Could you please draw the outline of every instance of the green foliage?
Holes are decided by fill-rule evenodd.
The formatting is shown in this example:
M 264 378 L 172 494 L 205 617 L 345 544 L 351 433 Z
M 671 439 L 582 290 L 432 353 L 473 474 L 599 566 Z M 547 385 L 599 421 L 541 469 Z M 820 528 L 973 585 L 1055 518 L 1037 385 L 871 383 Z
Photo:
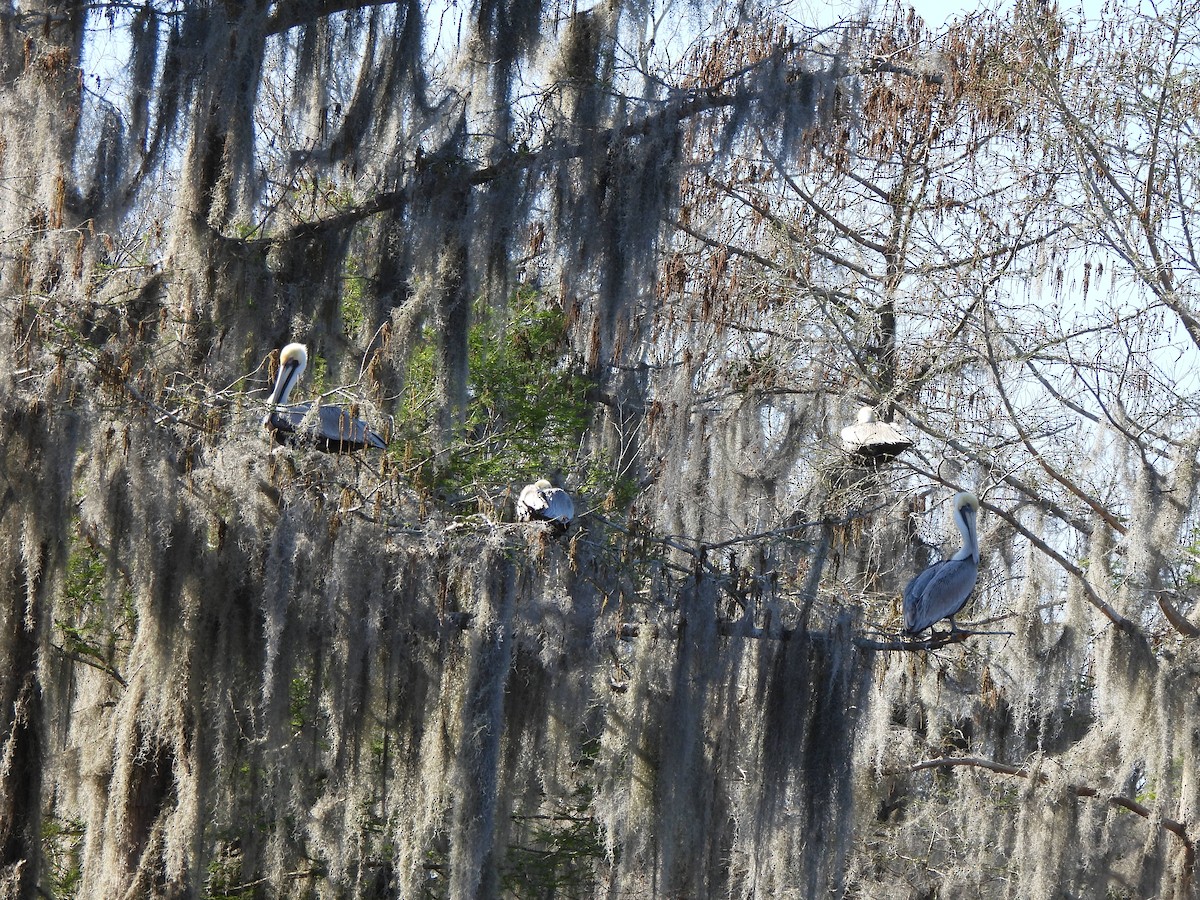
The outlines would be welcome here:
M 251 900 L 260 895 L 253 884 L 249 885 L 244 884 L 242 857 L 235 844 L 223 843 L 219 852 L 209 863 L 203 896 L 204 900 Z
M 230 230 L 235 238 L 239 240 L 249 240 L 259 236 L 262 232 L 262 226 L 254 222 L 239 219 L 230 224 Z
M 509 848 L 501 883 L 507 895 L 517 898 L 581 898 L 595 896 L 596 868 L 606 858 L 602 832 L 598 823 L 588 812 L 591 792 L 579 792 L 571 801 L 559 804 L 552 814 L 536 819 L 530 831 L 530 844 Z
M 311 678 L 305 673 L 292 678 L 289 684 L 289 723 L 295 735 L 301 732 L 309 722 L 309 714 L 312 703 L 311 693 L 312 689 Z
M 42 841 L 47 867 L 48 895 L 59 900 L 76 897 L 82 880 L 81 861 L 83 841 L 87 829 L 83 820 L 63 819 L 50 816 L 44 820 L 42 827 Z
M 309 363 L 309 370 L 313 394 L 321 394 L 325 389 L 329 379 L 329 368 L 327 360 L 321 355 L 315 353 L 310 356 Z
M 1200 528 L 1194 527 L 1187 532 L 1184 538 L 1181 549 L 1181 558 L 1178 564 L 1178 579 L 1188 586 L 1194 586 L 1200 583 Z
M 505 894 L 517 898 L 581 898 L 594 896 L 598 867 L 606 860 L 607 854 L 602 830 L 591 812 L 594 791 L 590 780 L 582 777 L 569 797 L 556 800 L 549 814 L 515 818 L 529 828 L 523 844 L 509 847 L 501 877 Z M 588 741 L 576 768 L 582 776 L 592 767 L 599 749 L 598 741 Z
M 104 608 L 104 587 L 106 576 L 106 568 L 100 553 L 86 545 L 78 544 L 68 559 L 64 609 L 70 613 L 70 618 L 57 619 L 56 624 L 63 635 L 66 648 L 71 651 L 102 660 L 105 655 L 100 636 L 101 621 L 93 613 Z
M 136 610 L 129 591 L 122 592 L 111 609 L 107 598 L 108 568 L 103 555 L 84 540 L 74 540 L 67 565 L 64 599 L 57 607 L 54 622 L 58 649 L 77 661 L 117 676 L 117 663 L 127 650 L 136 629 Z
M 361 272 L 358 262 L 354 257 L 347 257 L 343 274 L 343 288 L 340 301 L 340 315 L 345 333 L 351 337 L 362 331 L 366 323 L 366 314 L 363 302 L 364 288 L 368 280 Z
M 438 408 L 436 350 L 433 345 L 433 338 L 426 332 L 421 341 L 408 356 L 408 370 L 404 379 L 404 388 L 396 411 L 395 443 L 403 449 L 404 462 L 419 484 L 430 485 L 433 480 L 433 448 L 431 432 Z
M 620 513 L 628 509 L 639 493 L 640 487 L 636 480 L 621 473 L 613 466 L 602 460 L 591 460 L 579 485 L 579 493 L 599 498 L 597 505 L 607 513 Z
M 608 856 L 602 828 L 592 813 L 594 794 L 590 773 L 599 752 L 599 741 L 587 740 L 575 768 L 579 779 L 569 796 L 542 802 L 544 811 L 531 815 L 513 815 L 512 820 L 519 838 L 506 848 L 501 866 L 501 896 L 518 900 L 591 898 L 596 896 L 600 867 L 607 864 Z M 449 896 L 450 848 L 444 835 L 439 835 L 426 851 L 423 865 L 425 876 L 419 896 L 424 900 L 446 900 Z
M 540 292 L 527 289 L 516 292 L 505 311 L 480 307 L 468 336 L 470 397 L 462 431 L 442 454 L 431 444 L 438 409 L 436 393 L 436 352 L 430 335 L 411 353 L 403 396 L 397 416 L 397 431 L 407 467 L 417 484 L 455 500 L 488 496 L 493 488 L 520 479 L 531 479 L 569 466 L 576 457 L 578 445 L 588 421 L 587 379 L 565 354 L 566 321 L 562 309 L 546 304 Z

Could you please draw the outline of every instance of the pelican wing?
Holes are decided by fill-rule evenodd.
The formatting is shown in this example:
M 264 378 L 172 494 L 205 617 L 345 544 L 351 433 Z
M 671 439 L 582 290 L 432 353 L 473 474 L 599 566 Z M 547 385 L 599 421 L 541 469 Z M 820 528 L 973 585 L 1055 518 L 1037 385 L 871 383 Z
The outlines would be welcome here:
M 355 449 L 365 447 L 372 447 L 378 449 L 386 449 L 386 443 L 381 435 L 370 429 L 365 421 L 351 416 L 348 410 L 338 406 L 323 405 L 318 408 L 319 432 L 320 437 L 325 439 L 331 446 L 340 445 L 339 449 Z
M 558 488 L 551 488 L 541 492 L 546 506 L 541 514 L 544 519 L 560 522 L 565 525 L 572 521 L 574 514 L 573 501 L 567 492 Z
M 912 446 L 913 442 L 889 423 L 871 421 L 846 427 L 841 430 L 841 436 L 846 450 L 867 459 L 877 458 L 883 461 L 889 461 Z
M 924 570 L 909 583 L 904 592 L 904 608 L 905 630 L 912 634 L 919 633 L 940 620 L 957 614 L 965 604 L 976 584 L 979 566 L 969 557 L 965 559 L 953 559 L 937 563 Z
M 574 513 L 573 502 L 569 494 L 562 489 L 548 486 L 546 482 L 525 485 L 516 503 L 518 521 L 542 520 L 555 523 L 564 530 L 573 519 Z
M 381 435 L 369 428 L 365 422 L 352 416 L 345 408 L 332 405 L 319 405 L 313 413 L 313 403 L 306 402 L 277 407 L 268 417 L 271 428 L 295 435 L 304 441 L 311 442 L 321 449 L 338 452 L 369 447 L 386 450 L 386 442 Z

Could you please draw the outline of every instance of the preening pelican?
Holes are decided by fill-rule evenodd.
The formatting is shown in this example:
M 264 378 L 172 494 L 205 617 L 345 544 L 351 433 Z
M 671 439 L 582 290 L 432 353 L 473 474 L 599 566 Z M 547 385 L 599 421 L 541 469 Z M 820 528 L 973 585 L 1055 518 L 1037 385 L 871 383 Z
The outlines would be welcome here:
M 280 367 L 276 383 L 269 401 L 271 407 L 262 423 L 277 440 L 309 444 L 328 452 L 341 452 L 366 448 L 386 449 L 386 442 L 381 435 L 370 429 L 364 421 L 356 418 L 346 409 L 340 406 L 310 402 L 288 403 L 288 397 L 305 370 L 308 356 L 306 347 L 299 343 L 290 343 L 280 351 Z
M 876 421 L 875 408 L 864 405 L 857 414 L 857 424 L 841 429 L 841 435 L 845 448 L 863 462 L 872 463 L 884 463 L 892 461 L 902 452 L 913 446 L 913 442 L 890 423 Z
M 974 493 L 963 492 L 955 495 L 953 517 L 964 539 L 961 549 L 950 559 L 934 563 L 917 575 L 905 588 L 903 598 L 905 633 L 912 635 L 917 634 L 944 618 L 949 618 L 952 632 L 958 630 L 953 618 L 964 606 L 976 584 L 980 554 L 976 528 L 976 520 L 979 502 Z
M 563 531 L 569 526 L 574 516 L 574 508 L 572 499 L 566 491 L 555 487 L 547 480 L 542 479 L 532 484 L 526 485 L 522 490 L 516 503 L 517 517 L 519 521 L 541 520 L 551 522 Z

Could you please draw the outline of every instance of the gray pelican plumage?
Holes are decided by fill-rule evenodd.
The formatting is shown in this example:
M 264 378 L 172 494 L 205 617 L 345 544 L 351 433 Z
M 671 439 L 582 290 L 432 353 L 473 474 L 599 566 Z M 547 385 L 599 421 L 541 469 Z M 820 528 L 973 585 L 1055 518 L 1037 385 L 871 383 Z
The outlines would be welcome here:
M 548 521 L 561 530 L 567 530 L 574 516 L 574 506 L 570 495 L 565 491 L 552 485 L 548 480 L 542 479 L 523 488 L 516 502 L 517 521 Z
M 949 559 L 932 564 L 910 581 L 903 593 L 904 629 L 908 635 L 918 634 L 944 618 L 949 618 L 952 632 L 958 630 L 953 618 L 963 607 L 976 585 L 980 555 L 976 526 L 979 502 L 975 494 L 961 491 L 954 498 L 953 517 L 962 536 L 962 548 Z
M 845 427 L 840 432 L 845 449 L 863 462 L 872 463 L 884 463 L 892 461 L 902 452 L 912 447 L 914 443 L 890 423 L 876 421 L 876 410 L 870 406 L 862 406 L 857 415 L 857 424 Z
M 290 343 L 280 351 L 280 366 L 274 389 L 269 399 L 270 409 L 262 422 L 276 440 L 292 443 L 309 444 L 327 452 L 340 452 L 369 448 L 386 449 L 387 444 L 381 435 L 369 428 L 365 422 L 353 416 L 350 411 L 340 406 L 313 402 L 289 403 L 288 399 L 306 367 L 308 357 L 307 348 L 301 343 Z

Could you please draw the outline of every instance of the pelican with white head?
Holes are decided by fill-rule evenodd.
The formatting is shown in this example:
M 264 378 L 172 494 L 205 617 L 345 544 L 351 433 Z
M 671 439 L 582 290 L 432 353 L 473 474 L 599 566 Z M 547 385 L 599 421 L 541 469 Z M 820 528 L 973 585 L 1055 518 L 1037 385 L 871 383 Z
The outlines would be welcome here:
M 262 423 L 277 441 L 295 444 L 306 444 L 328 452 L 344 452 L 367 448 L 386 449 L 387 444 L 383 437 L 342 406 L 310 402 L 288 403 L 289 397 L 307 367 L 308 353 L 306 346 L 300 343 L 288 343 L 280 352 L 280 366 L 274 389 L 269 400 L 270 408 Z
M 952 632 L 958 630 L 954 617 L 965 605 L 977 582 L 980 554 L 977 532 L 978 497 L 972 492 L 961 492 L 954 497 L 953 517 L 962 536 L 962 547 L 949 559 L 934 563 L 922 571 L 905 587 L 903 597 L 904 629 L 907 634 L 916 635 L 942 619 L 949 618 Z

